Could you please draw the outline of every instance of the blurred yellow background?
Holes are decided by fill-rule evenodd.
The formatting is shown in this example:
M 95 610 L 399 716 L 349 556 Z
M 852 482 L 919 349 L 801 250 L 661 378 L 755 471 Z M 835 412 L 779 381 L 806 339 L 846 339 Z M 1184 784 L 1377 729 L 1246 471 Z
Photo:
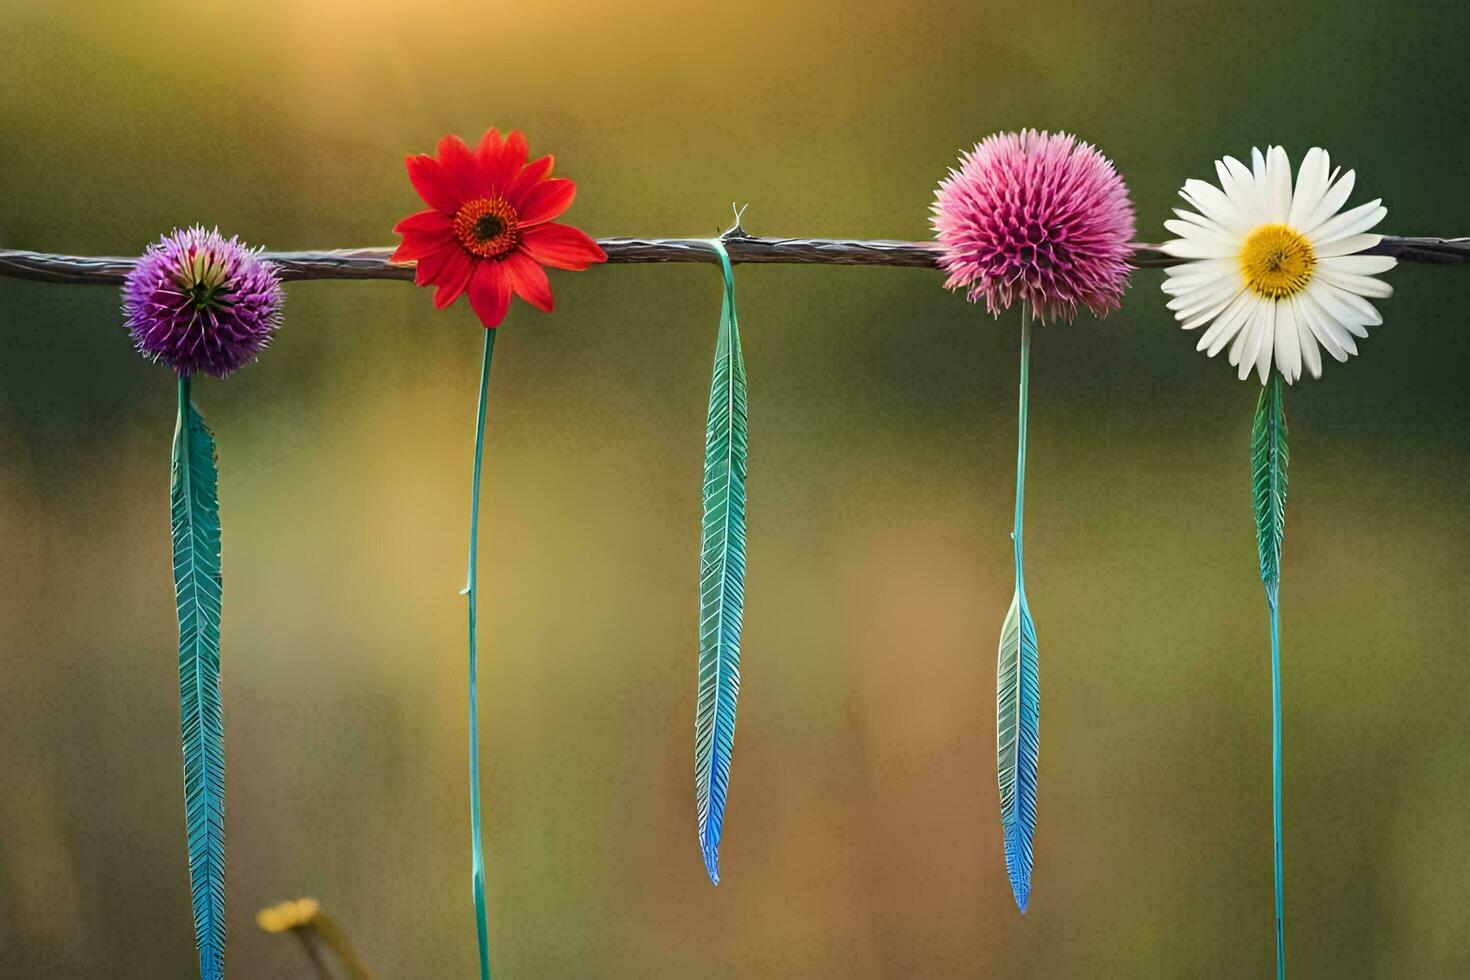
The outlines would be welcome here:
M 1016 330 L 945 292 L 932 271 L 744 266 L 736 274 L 751 391 L 749 579 L 739 723 L 719 889 L 706 882 L 695 842 L 692 766 L 702 434 L 720 288 L 711 266 L 622 266 L 554 276 L 557 314 L 514 308 L 493 367 L 483 529 L 481 706 L 492 956 L 499 977 L 1242 977 L 1267 975 L 1272 955 L 1267 632 L 1252 537 L 1246 440 L 1257 387 L 1197 353 L 1167 315 L 1156 272 L 1140 272 L 1120 314 L 1039 331 L 1033 363 L 1027 588 L 1041 639 L 1042 741 L 1035 890 L 1028 916 L 1015 913 L 1001 855 L 994 757 L 994 644 L 1010 596 Z M 131 255 L 171 226 L 199 221 L 276 249 L 389 244 L 394 221 L 419 207 L 400 162 L 446 133 L 518 126 L 580 186 L 569 220 L 596 235 L 712 235 L 741 200 L 751 233 L 924 239 L 932 188 L 961 149 L 1001 127 L 1065 127 L 1100 145 L 1130 182 L 1143 239 L 1158 240 L 1178 186 L 1222 155 L 1282 141 L 1295 159 L 1317 143 L 1360 174 L 1354 202 L 1382 195 L 1394 234 L 1467 234 L 1465 9 L 1364 3 L 1235 4 L 1226 16 L 1169 4 L 681 3 L 472 2 L 6 3 L 0 17 L 0 247 Z M 256 909 L 297 893 L 318 896 L 383 978 L 471 976 L 475 958 L 468 875 L 463 569 L 479 327 L 466 305 L 435 314 L 428 294 L 399 282 L 292 284 L 285 328 L 260 363 L 195 393 L 221 444 L 230 970 L 234 977 L 305 976 L 299 949 L 254 927 Z M 1466 272 L 1412 266 L 1388 275 L 1398 290 L 1361 357 L 1289 392 L 1292 469 L 1283 583 L 1288 957 L 1296 977 L 1470 976 L 1468 498 Z M 172 377 L 131 353 L 113 289 L 0 280 L 0 975 L 19 977 L 186 977 L 194 967 L 184 836 L 168 518 Z

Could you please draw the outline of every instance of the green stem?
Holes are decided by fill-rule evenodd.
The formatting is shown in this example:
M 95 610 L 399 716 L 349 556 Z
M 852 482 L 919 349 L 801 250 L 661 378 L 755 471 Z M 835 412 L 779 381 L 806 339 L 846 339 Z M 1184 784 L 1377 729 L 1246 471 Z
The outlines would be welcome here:
M 1266 588 L 1269 611 L 1271 654 L 1272 702 L 1273 827 L 1275 911 L 1277 978 L 1281 980 L 1285 977 L 1284 932 L 1283 837 L 1282 800 L 1282 722 L 1278 602 L 1279 581 L 1269 583 Z
M 187 417 L 190 398 L 190 376 L 183 375 L 178 378 L 177 393 L 177 400 L 178 412 L 176 424 L 176 439 L 179 438 L 179 433 L 184 433 L 187 437 Z
M 291 930 L 301 945 L 305 954 L 312 966 L 314 974 L 321 980 L 332 980 L 332 975 L 321 955 L 308 928 L 296 928 Z
M 1027 304 L 1023 301 L 1021 305 L 1022 328 L 1021 337 L 1016 488 L 1014 528 L 1013 533 L 1016 586 L 1018 593 L 1024 593 L 1022 532 L 1023 521 L 1025 461 L 1027 442 L 1028 398 L 1028 382 L 1032 327 L 1032 318 Z
M 462 593 L 468 597 L 468 653 L 469 669 L 468 692 L 470 807 L 472 840 L 472 890 L 475 912 L 481 980 L 489 980 L 488 929 L 484 883 L 484 863 L 481 839 L 481 809 L 477 710 L 477 665 L 476 646 L 478 522 L 488 380 L 496 334 L 496 329 L 486 329 L 479 388 L 473 467 L 470 525 L 468 551 L 467 583 Z
M 310 926 L 332 952 L 345 969 L 352 980 L 369 980 L 371 974 L 340 927 L 327 915 L 319 913 Z
M 1273 874 L 1275 909 L 1277 978 L 1285 980 L 1284 930 L 1284 897 L 1282 787 L 1282 718 L 1278 600 L 1280 577 L 1280 557 L 1278 548 L 1276 574 L 1266 585 L 1269 615 L 1271 653 L 1272 701 L 1272 778 L 1273 800 Z M 1277 422 L 1284 418 L 1283 399 L 1283 382 L 1279 373 L 1273 371 L 1270 381 L 1271 418 Z M 1283 467 L 1279 463 L 1271 468 L 1271 499 L 1281 499 L 1283 488 L 1281 484 Z

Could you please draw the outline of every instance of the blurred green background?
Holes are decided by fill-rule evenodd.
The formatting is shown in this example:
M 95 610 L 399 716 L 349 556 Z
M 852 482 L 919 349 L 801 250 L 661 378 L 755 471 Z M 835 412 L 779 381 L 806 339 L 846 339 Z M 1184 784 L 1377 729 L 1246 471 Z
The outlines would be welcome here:
M 1015 913 L 1003 868 L 994 773 L 994 649 L 1010 593 L 1016 330 L 945 292 L 932 271 L 748 266 L 736 272 L 751 388 L 749 581 L 739 726 L 720 888 L 706 882 L 695 843 L 692 765 L 702 433 L 720 285 L 713 267 L 620 266 L 554 276 L 555 316 L 515 306 L 494 363 L 484 519 L 481 696 L 492 948 L 499 977 L 1264 977 L 1272 963 L 1268 647 L 1249 508 L 1247 437 L 1257 387 L 1200 355 L 1167 315 L 1156 272 L 1139 272 L 1120 314 L 1039 330 L 1032 386 L 1027 583 L 1041 641 L 1043 725 L 1035 890 L 1029 915 Z M 580 185 L 570 220 L 597 235 L 710 235 L 742 200 L 752 233 L 924 239 L 932 187 L 961 150 L 995 129 L 1032 125 L 1077 131 L 1116 160 L 1138 204 L 1140 238 L 1157 240 L 1180 183 L 1254 144 L 1324 145 L 1391 209 L 1385 232 L 1467 234 L 1465 7 L 1303 2 L 1192 12 L 1176 4 L 789 3 L 767 0 L 726 5 L 256 0 L 253 4 L 7 2 L 0 19 L 0 246 L 80 253 L 134 254 L 170 226 L 200 221 L 278 249 L 390 244 L 395 220 L 418 207 L 400 160 L 446 133 L 519 126 Z M 299 893 L 320 897 L 383 977 L 470 977 L 475 957 L 468 877 L 463 562 L 479 327 L 465 304 L 435 314 L 428 294 L 399 282 L 292 284 L 286 326 L 260 364 L 196 392 L 221 447 L 230 961 L 234 977 L 304 976 L 299 949 L 254 927 L 258 907 Z M 1470 647 L 1465 634 L 1470 461 L 1466 271 L 1412 266 L 1388 274 L 1397 291 L 1361 357 L 1291 391 L 1292 477 L 1283 585 L 1288 956 L 1296 977 L 1470 976 Z M 113 289 L 0 281 L 0 975 L 19 977 L 186 977 L 194 967 L 184 840 L 168 519 L 172 378 L 131 353 Z

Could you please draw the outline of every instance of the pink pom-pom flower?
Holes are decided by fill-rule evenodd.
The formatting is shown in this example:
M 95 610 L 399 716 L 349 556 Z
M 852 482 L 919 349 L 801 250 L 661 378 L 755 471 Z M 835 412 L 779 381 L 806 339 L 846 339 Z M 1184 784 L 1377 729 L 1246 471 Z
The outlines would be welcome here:
M 1028 131 L 992 134 L 961 157 L 959 170 L 952 169 L 937 189 L 931 221 L 943 253 L 940 266 L 948 273 L 946 288 L 966 288 L 971 303 L 984 296 L 988 310 L 995 316 L 1019 299 L 1029 304 L 1038 320 L 1072 320 L 1082 305 L 1100 317 L 1118 306 L 1129 281 L 1135 215 L 1125 184 L 1111 162 L 1094 147 L 1069 134 Z

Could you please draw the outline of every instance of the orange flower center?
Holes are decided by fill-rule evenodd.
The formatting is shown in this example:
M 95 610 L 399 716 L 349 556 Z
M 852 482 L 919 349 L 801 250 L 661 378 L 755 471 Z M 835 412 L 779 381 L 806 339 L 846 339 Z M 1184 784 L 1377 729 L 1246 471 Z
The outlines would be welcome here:
M 463 204 L 453 217 L 453 230 L 460 243 L 471 254 L 486 258 L 498 258 L 513 249 L 519 241 L 518 217 L 516 211 L 503 197 L 473 199 Z

